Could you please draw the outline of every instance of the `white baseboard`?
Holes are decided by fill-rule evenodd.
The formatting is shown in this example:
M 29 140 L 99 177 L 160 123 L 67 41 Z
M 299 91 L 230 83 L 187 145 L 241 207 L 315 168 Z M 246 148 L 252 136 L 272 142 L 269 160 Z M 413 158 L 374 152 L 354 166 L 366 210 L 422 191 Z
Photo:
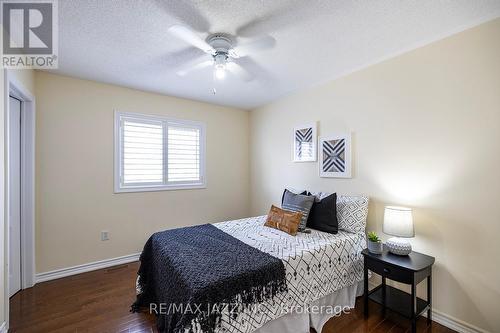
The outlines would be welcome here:
M 141 253 L 136 253 L 130 255 L 103 260 L 75 266 L 36 274 L 36 283 L 44 282 L 69 276 L 96 270 L 124 264 L 140 260 L 139 259 Z M 433 321 L 454 330 L 459 333 L 489 333 L 489 332 L 470 324 L 441 312 L 437 310 L 432 309 Z M 7 333 L 6 324 L 4 321 L 0 327 L 0 333 Z M 379 284 L 369 280 L 369 285 L 370 289 L 377 286 Z
M 491 333 L 487 331 L 458 319 L 446 314 L 432 308 L 432 320 L 437 323 L 453 330 L 459 333 Z M 369 290 L 376 287 L 380 284 L 370 280 L 369 283 Z M 422 315 L 425 317 L 428 317 L 426 312 Z
M 7 333 L 8 331 L 6 322 L 3 322 L 0 326 L 0 333 Z
M 459 333 L 489 333 L 489 332 L 473 325 L 448 315 L 437 310 L 432 309 L 432 319 L 433 321 L 453 330 Z
M 134 254 L 128 255 L 89 263 L 66 268 L 45 272 L 41 273 L 37 273 L 35 279 L 36 283 L 44 282 L 69 276 L 114 266 L 125 264 L 139 260 L 140 253 L 136 253 Z

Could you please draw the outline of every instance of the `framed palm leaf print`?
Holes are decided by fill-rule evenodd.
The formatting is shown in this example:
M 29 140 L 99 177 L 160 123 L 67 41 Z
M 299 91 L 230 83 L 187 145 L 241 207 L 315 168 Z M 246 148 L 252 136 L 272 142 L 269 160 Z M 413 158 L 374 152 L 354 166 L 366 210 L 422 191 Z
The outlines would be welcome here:
M 317 157 L 317 140 L 316 123 L 312 123 L 301 126 L 294 127 L 293 136 L 293 162 L 303 162 L 316 161 Z
M 350 134 L 344 134 L 340 135 L 334 135 L 320 139 L 319 156 L 320 161 L 319 165 L 320 169 L 320 177 L 347 178 L 351 178 L 351 138 Z

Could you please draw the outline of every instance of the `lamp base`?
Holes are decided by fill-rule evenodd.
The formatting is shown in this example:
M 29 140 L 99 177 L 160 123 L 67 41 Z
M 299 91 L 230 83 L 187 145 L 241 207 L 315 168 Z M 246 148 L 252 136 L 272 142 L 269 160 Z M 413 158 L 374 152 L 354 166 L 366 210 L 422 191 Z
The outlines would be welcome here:
M 391 237 L 393 238 L 388 239 L 386 243 L 386 245 L 391 253 L 398 255 L 403 256 L 409 255 L 411 253 L 412 249 L 411 245 L 409 241 L 405 239 L 396 237 Z

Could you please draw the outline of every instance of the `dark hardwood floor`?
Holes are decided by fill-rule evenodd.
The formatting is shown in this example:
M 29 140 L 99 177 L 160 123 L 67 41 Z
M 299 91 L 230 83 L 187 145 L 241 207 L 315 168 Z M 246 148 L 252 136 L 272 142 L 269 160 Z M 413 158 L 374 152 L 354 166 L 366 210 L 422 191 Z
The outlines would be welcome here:
M 156 332 L 154 316 L 146 314 L 129 313 L 130 306 L 135 298 L 135 282 L 138 263 L 133 263 L 37 284 L 35 287 L 19 292 L 10 299 L 10 332 L 97 332 L 101 333 L 110 332 Z M 382 318 L 380 306 L 370 303 L 370 316 L 366 321 L 363 317 L 363 305 L 360 297 L 355 308 L 350 314 L 331 319 L 325 326 L 322 333 L 360 332 L 370 332 L 377 333 L 384 332 L 397 333 L 410 331 L 407 321 L 390 312 Z M 418 323 L 418 332 L 448 333 L 453 331 L 435 323 L 427 328 L 425 319 L 421 318 Z

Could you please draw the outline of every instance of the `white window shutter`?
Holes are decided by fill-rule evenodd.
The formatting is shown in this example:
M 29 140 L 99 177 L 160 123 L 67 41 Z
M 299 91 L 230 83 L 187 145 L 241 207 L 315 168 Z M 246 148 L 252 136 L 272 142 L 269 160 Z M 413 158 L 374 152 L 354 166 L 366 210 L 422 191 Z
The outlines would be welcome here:
M 124 118 L 121 123 L 123 127 L 122 131 L 123 143 L 123 168 L 122 181 L 124 185 L 137 184 L 162 184 L 164 181 L 163 153 L 164 149 L 164 140 L 163 127 L 162 122 L 146 121 Z
M 201 153 L 200 140 L 201 134 L 200 128 L 177 123 L 168 123 L 168 136 L 167 140 L 168 144 L 167 151 L 167 178 L 168 182 L 201 182 Z
M 131 113 L 115 112 L 115 192 L 156 191 L 160 190 L 193 189 L 205 188 L 206 184 L 205 169 L 205 126 L 202 122 L 183 120 L 178 120 L 157 116 L 153 116 Z

